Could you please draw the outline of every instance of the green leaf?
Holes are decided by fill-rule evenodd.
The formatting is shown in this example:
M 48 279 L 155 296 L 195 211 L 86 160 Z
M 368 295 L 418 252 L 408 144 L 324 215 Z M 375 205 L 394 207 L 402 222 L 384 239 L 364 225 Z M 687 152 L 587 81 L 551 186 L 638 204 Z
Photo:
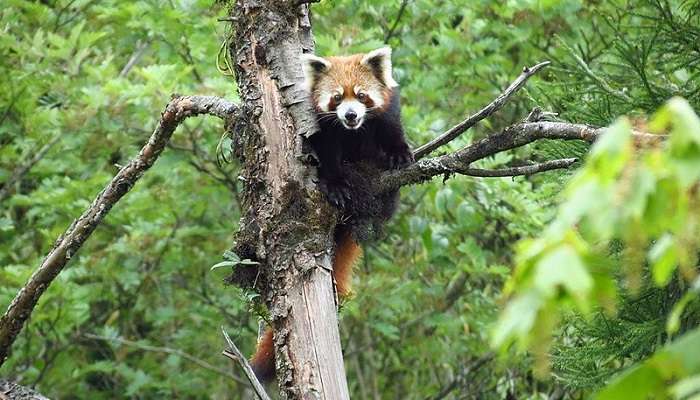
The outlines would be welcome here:
M 210 269 L 212 271 L 219 268 L 226 267 L 234 267 L 238 265 L 258 265 L 261 263 L 248 259 L 242 259 L 244 260 L 232 261 L 228 261 L 228 260 L 220 262 L 212 266 Z
M 631 127 L 629 121 L 623 118 L 618 120 L 612 125 L 606 129 L 604 134 L 601 137 L 592 147 L 584 169 L 590 173 L 595 173 L 597 178 L 605 185 L 610 184 L 615 177 L 619 174 L 626 163 L 631 157 L 633 153 L 633 149 L 631 137 Z
M 520 340 L 523 346 L 528 342 L 527 337 L 529 333 L 535 324 L 538 312 L 543 304 L 541 296 L 533 291 L 529 291 L 516 297 L 509 302 L 504 311 L 499 318 L 497 323 L 492 331 L 491 340 L 491 347 L 505 349 L 509 343 L 516 339 Z
M 648 258 L 651 264 L 652 273 L 656 284 L 660 286 L 664 286 L 667 284 L 676 268 L 678 260 L 678 251 L 672 235 L 667 234 L 658 239 L 657 241 L 649 251 Z
M 534 281 L 534 286 L 540 291 L 551 297 L 557 295 L 560 289 L 564 289 L 568 293 L 574 298 L 581 309 L 586 310 L 589 308 L 589 296 L 593 285 L 593 281 L 585 266 L 576 251 L 570 246 L 564 245 L 549 252 L 540 259 L 537 263 Z
M 595 396 L 595 400 L 647 400 L 651 398 L 658 399 L 668 398 L 664 391 L 664 376 L 660 374 L 658 370 L 651 366 L 642 365 L 633 367 L 616 380 L 612 385 L 609 385 Z
M 672 386 L 670 390 L 673 395 L 676 399 L 686 399 L 690 400 L 697 399 L 700 394 L 700 373 L 695 375 L 681 380 Z
M 666 326 L 666 330 L 669 335 L 677 333 L 680 328 L 681 318 L 688 304 L 696 299 L 700 296 L 700 277 L 696 277 L 693 285 L 674 306 L 667 320 Z
M 236 263 L 238 262 L 230 261 L 223 261 L 213 265 L 210 269 L 210 271 L 212 271 L 219 268 L 226 267 L 233 267 L 238 264 Z

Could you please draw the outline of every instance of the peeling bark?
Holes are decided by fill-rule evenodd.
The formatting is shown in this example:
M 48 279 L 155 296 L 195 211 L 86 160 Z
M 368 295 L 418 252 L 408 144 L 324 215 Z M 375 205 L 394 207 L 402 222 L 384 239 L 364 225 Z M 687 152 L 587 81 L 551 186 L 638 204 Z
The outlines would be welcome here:
M 317 129 L 316 120 L 307 101 L 299 56 L 313 49 L 307 5 L 277 0 L 240 0 L 233 6 L 230 18 L 234 25 L 230 51 L 235 71 L 244 118 L 237 119 L 234 152 L 242 164 L 241 176 L 244 183 L 241 206 L 246 212 L 241 221 L 241 228 L 234 249 L 240 256 L 258 261 L 260 274 L 256 282 L 269 308 L 274 332 L 278 381 L 283 396 L 288 399 L 317 399 L 340 400 L 349 398 L 339 337 L 336 305 L 331 274 L 332 236 L 337 214 L 324 199 L 314 183 L 315 168 L 303 164 L 302 138 L 313 134 Z
M 9 381 L 4 380 L 0 380 L 0 400 L 48 400 L 48 398 L 31 389 L 25 387 Z

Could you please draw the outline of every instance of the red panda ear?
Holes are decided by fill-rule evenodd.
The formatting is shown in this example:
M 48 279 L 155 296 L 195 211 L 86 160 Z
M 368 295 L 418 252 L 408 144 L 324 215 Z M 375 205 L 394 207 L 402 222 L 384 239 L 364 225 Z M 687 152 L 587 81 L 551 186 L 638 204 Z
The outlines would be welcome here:
M 325 72 L 330 68 L 331 64 L 328 60 L 316 56 L 312 54 L 302 54 L 301 58 L 302 64 L 302 69 L 304 73 L 305 77 L 305 85 L 310 92 L 318 76 Z
M 370 68 L 375 75 L 386 85 L 389 87 L 397 87 L 398 83 L 393 79 L 392 70 L 391 55 L 392 51 L 390 47 L 382 47 L 366 54 L 361 60 L 361 64 L 365 65 Z

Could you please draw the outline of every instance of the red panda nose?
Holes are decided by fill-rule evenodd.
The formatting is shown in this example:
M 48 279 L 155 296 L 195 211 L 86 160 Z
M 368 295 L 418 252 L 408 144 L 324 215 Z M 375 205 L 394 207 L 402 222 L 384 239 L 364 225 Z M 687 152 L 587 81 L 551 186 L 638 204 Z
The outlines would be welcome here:
M 356 120 L 357 116 L 357 113 L 351 110 L 345 113 L 345 117 L 348 121 L 352 121 Z

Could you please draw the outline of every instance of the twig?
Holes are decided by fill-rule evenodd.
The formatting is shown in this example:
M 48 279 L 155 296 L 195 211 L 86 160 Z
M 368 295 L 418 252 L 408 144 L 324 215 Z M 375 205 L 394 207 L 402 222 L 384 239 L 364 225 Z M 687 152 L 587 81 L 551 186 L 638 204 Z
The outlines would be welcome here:
M 445 398 L 451 392 L 458 387 L 459 384 L 465 382 L 471 373 L 479 369 L 486 363 L 492 360 L 496 356 L 490 352 L 477 359 L 469 365 L 463 368 L 451 382 L 437 394 L 433 397 L 428 398 L 431 400 L 439 400 Z
M 229 378 L 242 384 L 246 384 L 248 382 L 240 377 L 235 375 L 229 371 L 224 370 L 179 349 L 159 346 L 148 345 L 125 339 L 117 337 L 109 337 L 86 333 L 81 336 L 90 339 L 115 342 L 123 345 L 137 348 L 145 351 L 162 353 L 174 355 L 185 359 L 205 369 Z
M 235 361 L 240 365 L 251 384 L 259 399 L 262 400 L 270 400 L 270 398 L 265 391 L 264 387 L 257 378 L 246 358 L 243 355 L 227 334 L 223 326 L 222 325 L 221 329 L 225 339 L 229 348 L 224 350 L 221 354 Z
M 16 168 L 12 173 L 10 177 L 0 189 L 0 202 L 6 199 L 11 193 L 12 189 L 16 182 L 20 181 L 39 161 L 43 159 L 48 152 L 63 136 L 56 135 L 45 144 L 37 151 L 34 154 L 30 159 Z
M 569 167 L 578 160 L 575 158 L 568 158 L 564 159 L 552 160 L 546 162 L 523 166 L 499 169 L 494 170 L 488 169 L 481 169 L 469 168 L 459 172 L 459 174 L 477 177 L 495 177 L 526 176 L 541 172 L 557 169 L 564 169 Z
M 131 69 L 133 68 L 143 55 L 150 44 L 150 41 L 143 41 L 145 42 L 137 41 L 136 49 L 128 61 L 120 72 L 118 77 L 122 78 L 128 75 Z
M 221 98 L 209 96 L 174 96 L 161 115 L 161 120 L 148 141 L 137 156 L 121 169 L 117 174 L 95 199 L 88 209 L 56 240 L 52 249 L 26 283 L 19 291 L 0 320 L 0 367 L 9 355 L 11 346 L 42 295 L 51 283 L 80 248 L 114 205 L 131 189 L 138 180 L 155 162 L 163 150 L 177 126 L 188 117 L 203 114 L 213 115 L 227 120 L 232 118 L 237 109 L 235 105 Z
M 475 171 L 468 166 L 478 160 L 486 158 L 500 152 L 522 146 L 540 139 L 553 139 L 595 141 L 606 129 L 586 125 L 561 122 L 540 121 L 516 124 L 506 128 L 501 132 L 490 135 L 456 152 L 441 156 L 421 160 L 403 169 L 384 172 L 378 179 L 376 191 L 381 192 L 397 189 L 403 186 L 424 182 L 435 176 L 454 173 L 467 175 Z M 648 145 L 664 141 L 667 136 L 634 131 L 633 138 L 639 144 Z
M 394 22 L 385 36 L 384 41 L 385 44 L 388 44 L 389 41 L 393 36 L 397 27 L 404 13 L 408 3 L 408 0 L 403 0 L 400 7 Z
M 23 94 L 26 91 L 27 87 L 25 86 L 20 89 L 18 93 L 14 94 L 8 105 L 6 106 L 5 110 L 0 118 L 0 125 L 4 125 L 3 124 L 5 120 L 10 114 L 14 106 L 17 101 Z
M 475 114 L 472 115 L 431 141 L 421 146 L 414 151 L 414 159 L 419 160 L 434 150 L 451 141 L 473 126 L 478 122 L 500 109 L 511 96 L 524 86 L 528 79 L 541 69 L 550 64 L 550 61 L 544 61 L 529 68 L 525 67 L 519 77 L 514 81 L 495 99 L 489 104 Z

